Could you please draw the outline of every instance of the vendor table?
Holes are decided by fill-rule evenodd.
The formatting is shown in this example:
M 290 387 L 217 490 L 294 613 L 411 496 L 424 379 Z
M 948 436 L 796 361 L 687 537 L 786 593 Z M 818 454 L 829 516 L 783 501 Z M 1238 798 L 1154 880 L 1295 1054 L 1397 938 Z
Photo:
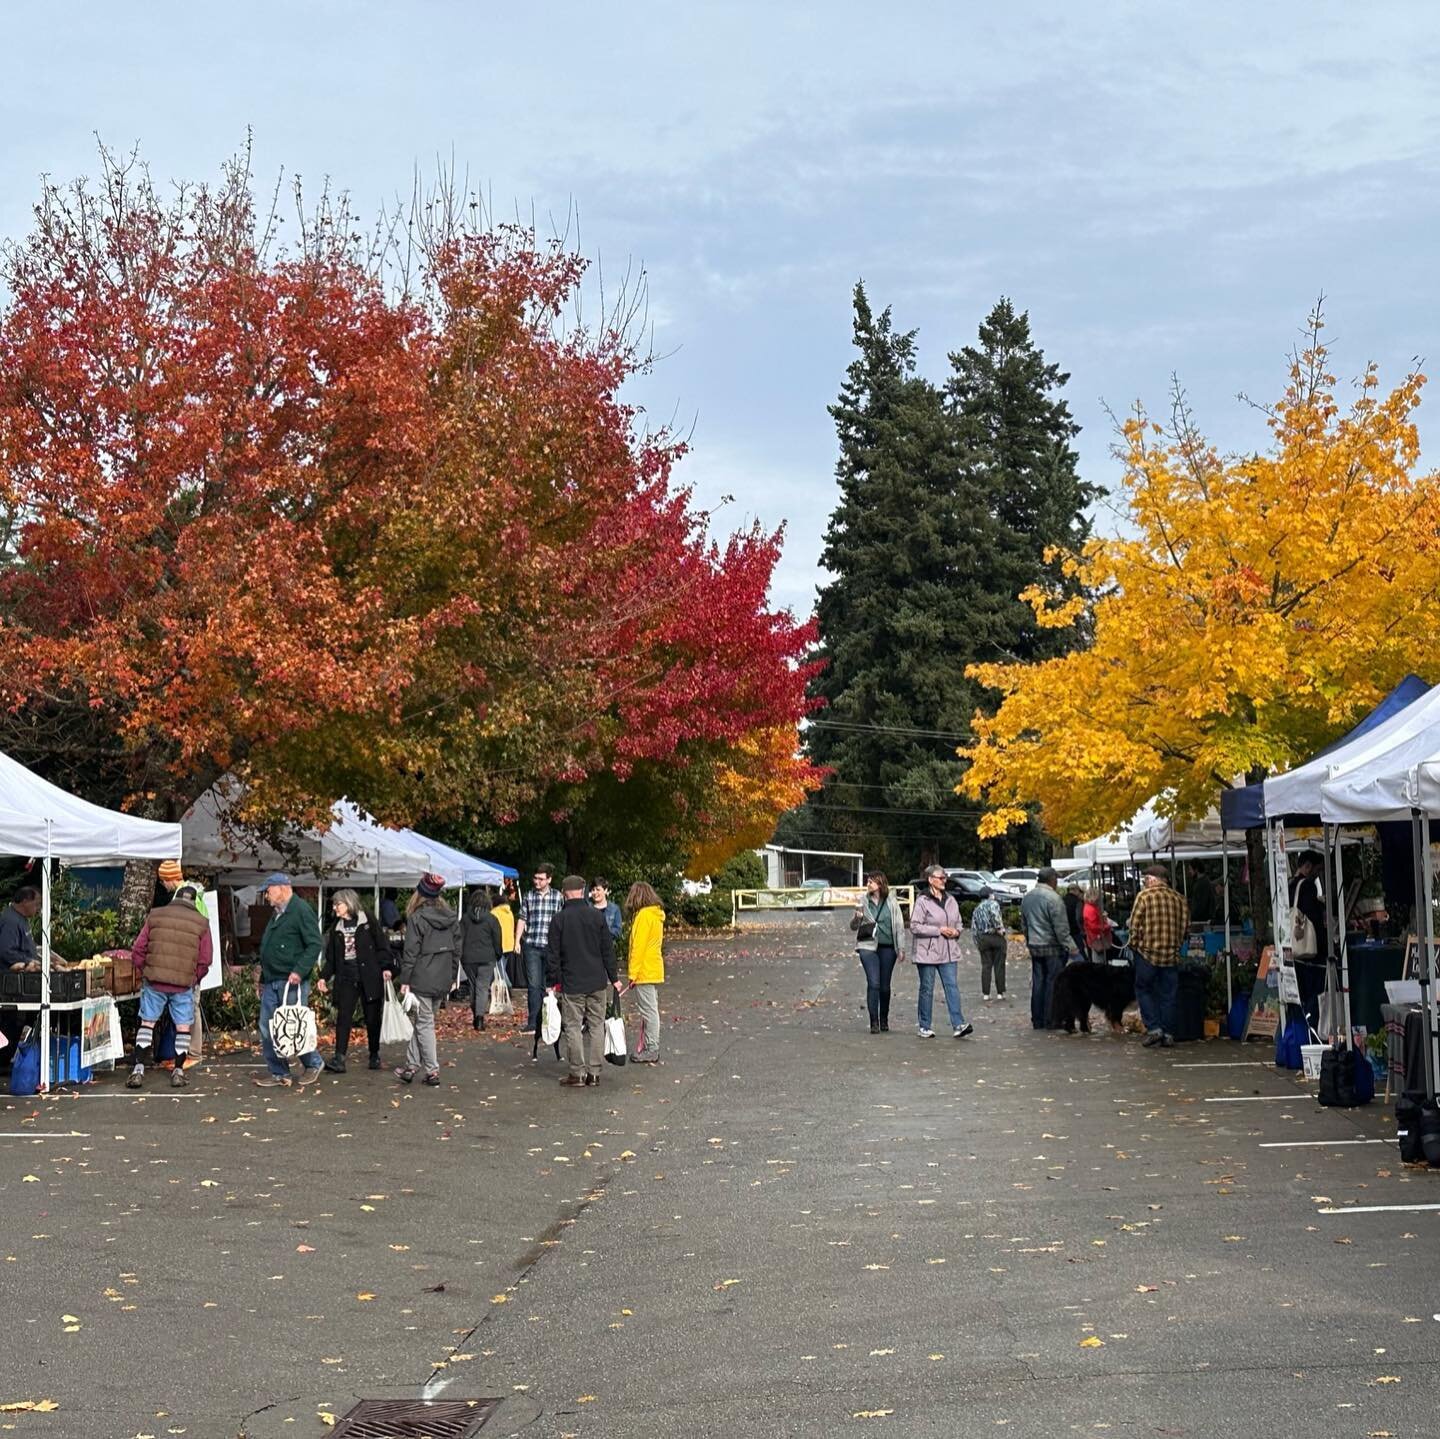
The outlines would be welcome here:
M 1384 983 L 1388 980 L 1400 980 L 1404 965 L 1404 948 L 1398 945 L 1353 940 L 1348 943 L 1352 1025 L 1365 1028 L 1368 1033 L 1378 1032 L 1384 1022 L 1382 1011 L 1385 1003 Z

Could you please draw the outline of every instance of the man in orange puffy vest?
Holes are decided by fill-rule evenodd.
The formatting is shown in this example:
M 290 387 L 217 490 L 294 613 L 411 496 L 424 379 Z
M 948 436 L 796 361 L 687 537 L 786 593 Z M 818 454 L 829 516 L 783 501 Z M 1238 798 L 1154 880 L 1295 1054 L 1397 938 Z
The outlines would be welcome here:
M 181 1088 L 189 1082 L 185 1072 L 195 1015 L 195 990 L 213 960 L 209 921 L 201 910 L 202 894 L 194 885 L 181 884 L 169 903 L 152 909 L 132 948 L 132 963 L 142 982 L 132 1071 L 126 1081 L 128 1088 L 137 1089 L 143 1085 L 146 1064 L 151 1061 L 155 1025 L 168 1008 L 176 1032 L 174 1068 L 171 1079 L 172 1087 Z

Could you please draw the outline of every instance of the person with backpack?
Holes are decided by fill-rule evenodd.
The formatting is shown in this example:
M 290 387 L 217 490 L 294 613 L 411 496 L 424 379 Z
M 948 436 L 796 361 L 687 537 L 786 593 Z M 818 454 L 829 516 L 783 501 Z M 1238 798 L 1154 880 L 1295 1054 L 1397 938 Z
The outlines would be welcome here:
M 981 901 L 972 913 L 970 924 L 980 958 L 982 995 L 986 1003 L 991 1002 L 991 985 L 993 976 L 996 1000 L 1007 1003 L 1006 986 L 1006 962 L 1008 945 L 1006 928 L 1000 906 L 992 891 L 987 888 Z
M 396 1078 L 408 1085 L 423 1068 L 423 1083 L 434 1088 L 440 1084 L 435 1032 L 435 1008 L 454 986 L 461 952 L 458 918 L 442 897 L 445 886 L 444 878 L 434 873 L 423 875 L 407 907 L 399 992 L 412 995 L 415 1001 L 411 1014 L 413 1029 L 405 1063 L 394 1070 Z

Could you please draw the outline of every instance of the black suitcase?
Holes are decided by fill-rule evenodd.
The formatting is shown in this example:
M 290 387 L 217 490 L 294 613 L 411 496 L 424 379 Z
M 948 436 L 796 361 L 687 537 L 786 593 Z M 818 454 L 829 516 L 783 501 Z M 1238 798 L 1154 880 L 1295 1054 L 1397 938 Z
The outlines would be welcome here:
M 1209 967 L 1202 964 L 1182 964 L 1179 969 L 1172 1036 L 1177 1042 L 1200 1040 L 1203 1036 L 1209 980 Z

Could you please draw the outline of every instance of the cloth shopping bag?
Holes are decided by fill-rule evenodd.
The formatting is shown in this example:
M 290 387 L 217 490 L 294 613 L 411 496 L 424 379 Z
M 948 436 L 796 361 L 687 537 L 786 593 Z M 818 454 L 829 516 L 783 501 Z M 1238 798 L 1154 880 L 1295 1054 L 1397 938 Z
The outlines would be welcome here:
M 408 1043 L 413 1033 L 413 1025 L 397 995 L 392 980 L 386 980 L 380 1040 L 382 1044 L 397 1043 Z

